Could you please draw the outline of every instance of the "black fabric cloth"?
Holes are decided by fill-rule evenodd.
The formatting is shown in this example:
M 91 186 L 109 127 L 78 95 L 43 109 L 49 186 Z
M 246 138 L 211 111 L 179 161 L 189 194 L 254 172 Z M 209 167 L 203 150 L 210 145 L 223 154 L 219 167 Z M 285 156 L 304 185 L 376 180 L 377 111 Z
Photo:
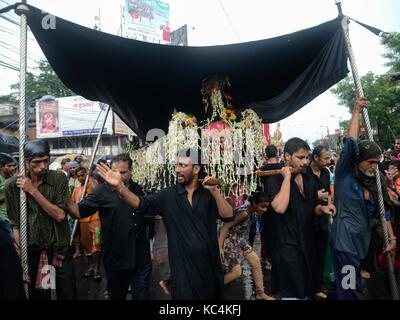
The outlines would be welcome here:
M 151 270 L 151 264 L 146 264 L 131 270 L 109 271 L 106 270 L 107 282 L 107 287 L 110 296 L 110 300 L 126 300 L 126 299 L 130 285 L 132 291 L 131 296 L 132 300 L 149 300 L 149 285 Z
M 261 215 L 261 223 L 264 242 L 265 252 L 266 258 L 270 259 L 272 255 L 273 246 L 272 245 L 274 237 L 274 233 L 275 231 L 273 225 L 274 214 L 269 210 Z M 260 169 L 261 171 L 276 170 L 283 168 L 283 163 L 265 163 Z M 263 191 L 268 194 L 267 185 L 267 181 L 270 177 L 261 177 L 261 182 L 263 186 Z
M 147 224 L 146 219 L 119 197 L 118 193 L 111 188 L 107 183 L 103 183 L 90 194 L 80 202 L 79 207 L 80 214 L 82 218 L 88 217 L 98 211 L 101 224 L 101 243 L 104 267 L 109 271 L 130 270 L 143 265 L 151 263 L 150 259 L 149 244 L 147 237 Z M 141 188 L 137 183 L 130 181 L 129 186 L 129 190 L 134 193 L 140 195 L 144 194 Z
M 372 193 L 374 199 L 379 199 L 377 183 L 376 182 L 376 177 L 370 177 L 366 176 L 363 172 L 360 171 L 357 164 L 355 164 L 351 169 L 351 173 L 355 179 L 357 179 L 368 191 Z M 385 209 L 386 210 L 392 210 L 392 203 L 390 199 L 390 197 L 387 190 L 384 186 L 386 186 L 385 178 L 383 173 L 379 170 L 382 189 L 382 195 L 384 203 Z
M 187 192 L 184 186 L 179 184 L 140 198 L 140 211 L 144 213 L 162 216 L 165 224 L 168 238 L 168 251 L 171 274 L 171 288 L 172 300 L 221 299 L 224 297 L 223 271 L 219 254 L 216 220 L 219 216 L 216 201 L 208 190 L 200 187 L 194 191 L 191 205 L 187 198 Z
M 88 99 L 108 103 L 116 114 L 139 135 L 144 136 L 150 128 L 159 128 L 166 130 L 174 108 L 195 116 L 199 121 L 206 118 L 202 101 L 201 88 L 203 79 L 210 79 L 216 77 L 229 77 L 231 85 L 230 94 L 233 98 L 233 106 L 237 108 L 252 107 L 265 122 L 271 123 L 281 120 L 298 110 L 317 96 L 345 77 L 348 72 L 346 49 L 341 27 L 341 19 L 338 18 L 304 30 L 270 39 L 237 44 L 202 47 L 188 47 L 153 44 L 119 37 L 86 28 L 57 17 L 55 28 L 43 28 L 42 23 L 47 14 L 39 9 L 29 6 L 31 12 L 28 18 L 29 26 L 49 62 L 63 83 L 76 93 Z
M 14 242 L 11 236 L 9 228 L 5 222 L 0 221 L 0 300 L 26 300 L 25 294 L 22 281 L 22 274 L 21 263 L 14 246 Z
M 274 235 L 273 233 L 272 268 L 272 280 L 271 287 L 272 293 L 279 293 L 282 297 L 299 298 L 303 299 L 307 297 L 312 298 L 315 292 L 313 275 L 314 269 L 315 249 L 313 228 L 314 210 L 318 202 L 317 187 L 314 181 L 303 173 L 304 193 L 305 197 L 302 196 L 293 177 L 291 180 L 289 205 L 285 213 L 281 214 L 276 213 L 271 206 L 270 209 L 274 216 L 273 223 Z M 284 178 L 280 175 L 275 175 L 267 179 L 266 189 L 272 201 L 279 192 Z
M 329 170 L 325 168 L 321 168 L 321 172 L 319 177 L 313 173 L 311 168 L 312 167 L 308 166 L 306 171 L 309 177 L 313 179 L 314 179 L 315 182 L 317 186 L 317 190 L 319 190 L 323 189 L 331 194 L 330 189 L 330 177 Z M 320 230 L 328 231 L 328 228 L 329 218 L 326 214 L 321 216 L 315 216 L 314 219 L 314 227 L 316 231 L 322 231 Z M 327 205 L 329 203 L 326 201 L 319 201 L 319 203 L 323 205 Z
M 314 279 L 314 284 L 315 292 L 321 292 L 322 286 L 325 258 L 329 243 L 329 216 L 324 214 L 320 216 L 314 216 L 314 235 L 315 251 L 313 271 Z M 328 169 L 322 167 L 319 177 L 313 172 L 311 166 L 308 166 L 306 171 L 308 176 L 313 179 L 316 185 L 318 190 L 324 189 L 326 193 L 327 190 L 330 193 L 330 175 Z M 329 201 L 323 201 L 319 200 L 318 202 L 323 205 L 327 205 Z
M 357 162 L 362 162 L 360 161 L 368 160 L 374 158 L 381 157 L 382 153 L 382 152 L 378 144 L 372 141 L 367 140 L 363 140 L 358 143 L 359 153 L 357 160 Z
M 378 36 L 379 36 L 383 33 L 385 32 L 379 29 L 368 25 L 364 23 L 358 21 L 354 19 L 350 19 L 353 21 L 354 21 L 362 26 L 371 32 Z

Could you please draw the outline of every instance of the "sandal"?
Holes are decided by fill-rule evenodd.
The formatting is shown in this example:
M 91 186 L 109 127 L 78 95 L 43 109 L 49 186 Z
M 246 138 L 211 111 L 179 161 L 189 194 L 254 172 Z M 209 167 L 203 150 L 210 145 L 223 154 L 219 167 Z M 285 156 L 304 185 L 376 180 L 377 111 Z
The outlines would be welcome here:
M 100 273 L 99 272 L 95 272 L 93 278 L 96 282 L 97 281 L 101 280 L 102 277 Z
M 319 292 L 315 294 L 316 297 L 320 299 L 324 299 L 323 300 L 327 299 L 327 295 L 323 292 Z

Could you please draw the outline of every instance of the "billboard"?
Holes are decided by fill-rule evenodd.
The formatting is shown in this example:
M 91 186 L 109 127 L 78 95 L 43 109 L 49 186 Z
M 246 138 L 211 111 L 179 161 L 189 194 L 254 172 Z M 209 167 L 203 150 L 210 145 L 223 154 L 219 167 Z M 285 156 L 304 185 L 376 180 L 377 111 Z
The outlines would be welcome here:
M 126 37 L 142 41 L 163 44 L 170 44 L 171 40 L 169 21 L 169 4 L 156 0 L 125 0 L 125 29 Z
M 71 136 L 92 135 L 98 134 L 100 130 L 106 114 L 107 105 L 103 103 L 90 101 L 79 96 L 71 96 L 62 98 L 41 100 L 36 103 L 36 126 L 37 138 L 54 138 Z M 107 119 L 103 134 L 113 134 L 112 125 L 112 117 L 110 114 Z
M 131 136 L 136 135 L 122 120 L 118 115 L 114 113 L 114 126 L 115 134 Z
M 188 29 L 186 23 L 185 25 L 176 30 L 172 32 L 171 33 L 171 43 L 172 45 L 183 46 L 188 46 Z

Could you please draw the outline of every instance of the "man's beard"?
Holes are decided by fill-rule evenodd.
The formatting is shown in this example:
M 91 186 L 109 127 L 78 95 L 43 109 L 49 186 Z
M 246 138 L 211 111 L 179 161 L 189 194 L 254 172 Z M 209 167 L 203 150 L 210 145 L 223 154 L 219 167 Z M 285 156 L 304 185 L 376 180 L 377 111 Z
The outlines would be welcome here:
M 191 184 L 191 183 L 193 180 L 193 175 L 187 178 L 184 177 L 186 176 L 181 175 L 177 175 L 177 183 L 183 185 L 187 185 Z M 180 182 L 178 179 L 180 177 L 182 178 Z
M 373 173 L 366 171 L 362 171 L 364 170 L 359 169 L 364 175 L 370 178 L 372 178 L 376 176 L 375 171 Z

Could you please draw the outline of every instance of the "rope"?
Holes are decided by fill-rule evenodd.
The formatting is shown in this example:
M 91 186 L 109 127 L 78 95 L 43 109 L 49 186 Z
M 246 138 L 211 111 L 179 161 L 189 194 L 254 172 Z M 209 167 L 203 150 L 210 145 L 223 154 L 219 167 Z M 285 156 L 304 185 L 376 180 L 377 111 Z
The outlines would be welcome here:
M 20 46 L 20 80 L 19 123 L 19 166 L 21 174 L 25 175 L 25 163 L 24 146 L 26 138 L 26 80 L 27 58 L 27 18 L 26 13 L 30 10 L 23 4 L 16 7 L 21 10 Z M 28 263 L 27 240 L 27 207 L 26 194 L 22 189 L 20 192 L 20 228 L 21 250 L 21 261 L 23 273 L 27 275 L 29 274 Z M 29 298 L 28 284 L 24 283 L 24 288 L 27 298 Z
M 359 73 L 351 43 L 349 33 L 349 17 L 344 16 L 342 20 L 342 28 L 345 39 L 347 50 L 348 55 L 357 92 L 358 96 L 363 97 L 364 94 L 360 78 Z M 382 192 L 382 186 L 380 176 L 379 168 L 377 166 L 375 174 L 378 192 L 378 200 L 380 217 L 384 239 L 384 244 L 385 248 L 389 245 L 388 237 L 388 233 L 386 223 L 385 214 L 385 210 Z M 388 268 L 388 274 L 390 289 L 392 296 L 393 300 L 399 300 L 399 296 L 392 261 L 389 252 L 385 252 L 385 256 Z M 373 141 L 373 136 L 367 108 L 363 108 L 363 115 L 367 130 L 368 138 L 371 141 Z
M 219 3 L 229 23 L 231 27 L 239 42 L 241 42 L 241 40 L 228 14 L 221 0 L 219 0 Z

